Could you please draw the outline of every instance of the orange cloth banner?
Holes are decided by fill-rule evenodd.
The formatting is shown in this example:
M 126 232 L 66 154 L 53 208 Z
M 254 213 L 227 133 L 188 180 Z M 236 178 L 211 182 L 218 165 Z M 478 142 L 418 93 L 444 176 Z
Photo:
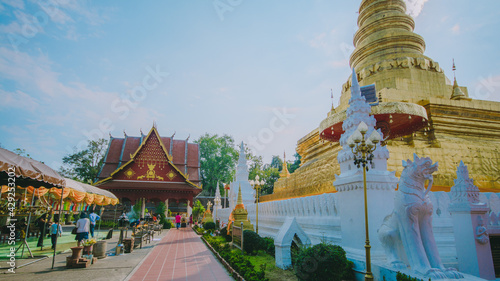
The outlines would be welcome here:
M 110 204 L 111 200 L 112 199 L 108 197 L 104 197 L 103 201 L 102 202 L 102 206 L 105 206 Z
M 32 186 L 28 186 L 27 189 L 28 193 L 34 193 L 34 195 L 40 197 L 40 196 L 44 196 L 50 190 L 44 187 L 36 188 L 36 189 Z
M 103 195 L 94 194 L 94 204 L 98 205 L 102 205 L 102 204 L 104 197 Z
M 82 192 L 75 190 L 71 189 L 69 196 L 69 197 L 73 202 L 77 203 L 82 202 L 85 198 L 87 193 L 86 192 Z
M 95 194 L 93 194 L 87 193 L 85 198 L 84 201 L 85 203 L 89 205 L 93 203 L 95 198 Z
M 51 188 L 50 190 L 50 194 L 53 195 L 54 198 L 59 199 L 61 198 L 62 190 L 62 189 L 55 188 Z M 71 191 L 71 189 L 69 188 L 64 188 L 64 192 L 63 197 L 64 198 L 68 197 Z

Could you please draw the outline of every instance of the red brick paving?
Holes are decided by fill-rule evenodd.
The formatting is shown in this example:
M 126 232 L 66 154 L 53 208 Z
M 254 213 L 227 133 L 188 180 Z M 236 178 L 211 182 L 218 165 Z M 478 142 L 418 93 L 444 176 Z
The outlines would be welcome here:
M 189 227 L 177 229 L 170 229 L 166 236 L 154 247 L 152 251 L 139 266 L 128 281 L 148 281 L 152 280 L 159 281 L 167 280 L 176 281 L 218 281 L 233 280 L 196 233 Z

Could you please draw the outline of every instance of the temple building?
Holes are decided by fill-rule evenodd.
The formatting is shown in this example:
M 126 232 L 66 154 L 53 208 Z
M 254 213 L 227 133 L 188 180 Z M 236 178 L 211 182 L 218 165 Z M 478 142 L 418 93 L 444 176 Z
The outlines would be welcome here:
M 358 29 L 354 36 L 355 49 L 350 58 L 350 66 L 354 69 L 362 89 L 362 93 L 371 104 L 371 113 L 377 119 L 377 128 L 381 129 L 386 139 L 385 143 L 391 155 L 387 162 L 388 170 L 396 172 L 396 177 L 400 176 L 403 169 L 401 160 L 410 159 L 414 152 L 421 157 L 430 157 L 439 163 L 439 170 L 434 174 L 433 190 L 449 191 L 455 177 L 455 170 L 461 160 L 469 167 L 471 177 L 482 192 L 499 191 L 500 184 L 500 102 L 470 99 L 467 87 L 459 86 L 456 78 L 452 83 L 437 62 L 423 54 L 426 48 L 424 38 L 414 33 L 415 22 L 406 12 L 404 0 L 363 0 L 359 8 Z M 296 150 L 301 156 L 302 166 L 288 177 L 282 177 L 275 183 L 274 194 L 263 196 L 262 201 L 325 193 L 337 191 L 332 184 L 336 174 L 340 174 L 337 156 L 341 148 L 338 142 L 332 141 L 339 137 L 342 132 L 342 123 L 345 118 L 351 93 L 351 78 L 342 87 L 339 105 L 327 113 L 327 117 L 320 125 L 298 141 Z M 406 128 L 419 127 L 416 133 L 404 134 Z
M 141 137 L 132 137 L 125 134 L 124 138 L 110 137 L 109 144 L 96 186 L 111 191 L 125 204 L 135 204 L 141 199 L 144 213 L 144 206 L 149 208 L 157 206 L 157 202 L 164 202 L 172 212 L 180 212 L 189 214 L 193 203 L 193 198 L 203 190 L 199 187 L 200 179 L 200 160 L 198 144 L 190 143 L 186 140 L 177 140 L 172 137 L 161 137 L 154 125 L 146 136 L 141 132 Z

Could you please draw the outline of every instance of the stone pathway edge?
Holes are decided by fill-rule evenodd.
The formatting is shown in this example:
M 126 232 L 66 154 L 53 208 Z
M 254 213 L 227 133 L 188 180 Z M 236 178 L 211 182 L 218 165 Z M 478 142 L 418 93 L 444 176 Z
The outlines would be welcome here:
M 244 279 L 237 271 L 233 269 L 230 265 L 225 259 L 221 257 L 219 253 L 207 242 L 203 236 L 200 236 L 201 239 L 207 246 L 217 258 L 223 265 L 231 274 L 236 280 L 240 281 L 244 281 Z

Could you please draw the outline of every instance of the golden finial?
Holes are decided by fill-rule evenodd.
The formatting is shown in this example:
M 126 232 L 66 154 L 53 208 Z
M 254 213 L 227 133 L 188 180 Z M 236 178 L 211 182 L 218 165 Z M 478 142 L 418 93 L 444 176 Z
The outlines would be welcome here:
M 290 175 L 289 171 L 288 170 L 286 159 L 286 151 L 284 151 L 284 155 L 283 166 L 282 173 L 281 171 L 280 176 L 281 178 L 285 177 L 289 177 Z
M 453 100 L 468 99 L 468 98 L 458 85 L 456 78 L 456 73 L 455 75 L 456 67 L 456 66 L 453 58 L 453 63 L 452 70 L 454 74 L 454 81 L 452 93 L 451 98 Z
M 241 192 L 241 184 L 239 184 L 239 188 L 237 201 L 237 205 L 243 204 Z
M 333 112 L 335 112 L 334 106 L 333 95 L 333 89 L 331 89 L 331 103 L 332 101 L 331 110 Z
M 453 60 L 452 70 L 454 74 L 454 78 L 455 77 L 456 65 L 455 67 L 454 57 Z

